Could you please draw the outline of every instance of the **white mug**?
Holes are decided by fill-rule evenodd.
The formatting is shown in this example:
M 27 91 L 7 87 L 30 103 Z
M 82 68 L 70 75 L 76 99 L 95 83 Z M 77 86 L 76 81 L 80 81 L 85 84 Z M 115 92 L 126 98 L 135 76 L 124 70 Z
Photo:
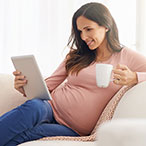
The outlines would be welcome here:
M 113 69 L 113 65 L 109 64 L 96 64 L 96 82 L 97 86 L 101 88 L 105 88 L 108 87 L 111 80 L 112 71 Z

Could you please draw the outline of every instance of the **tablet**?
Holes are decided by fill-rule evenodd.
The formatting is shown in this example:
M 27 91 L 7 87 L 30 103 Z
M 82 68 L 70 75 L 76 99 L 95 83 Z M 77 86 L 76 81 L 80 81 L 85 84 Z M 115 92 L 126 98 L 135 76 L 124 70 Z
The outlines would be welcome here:
M 22 56 L 15 56 L 11 57 L 11 59 L 14 65 L 15 69 L 21 72 L 26 78 L 28 82 L 27 83 L 24 87 L 24 90 L 27 97 L 29 99 L 37 98 L 42 99 L 50 100 L 52 99 L 51 95 L 43 78 L 42 77 L 42 76 L 36 61 L 34 55 L 26 55 Z

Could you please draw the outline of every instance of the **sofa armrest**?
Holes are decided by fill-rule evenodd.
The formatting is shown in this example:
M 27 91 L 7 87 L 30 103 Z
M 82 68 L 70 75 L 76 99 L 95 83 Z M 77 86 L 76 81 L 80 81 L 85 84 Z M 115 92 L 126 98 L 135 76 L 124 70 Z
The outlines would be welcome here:
M 100 127 L 97 132 L 98 132 L 98 139 L 97 144 L 99 146 L 146 146 L 146 139 L 145 141 L 146 133 L 146 119 L 116 119 L 118 120 L 114 120 L 103 123 Z
M 143 82 L 142 82 L 136 85 L 127 91 L 121 99 L 117 106 L 113 116 L 113 119 L 124 118 L 146 118 L 146 81 L 145 81 Z
M 98 145 L 101 146 L 136 146 L 140 145 L 141 146 L 145 146 L 146 144 L 146 139 L 145 141 L 146 133 L 146 109 L 145 111 L 146 103 L 146 91 L 145 93 L 146 87 L 146 81 L 138 84 L 133 87 L 126 92 L 121 99 L 116 108 L 113 116 L 112 120 L 101 124 L 97 132 L 98 138 Z
M 18 92 L 14 89 L 14 84 L 13 86 L 14 82 L 13 83 L 14 78 L 13 75 L 4 74 L 0 74 L 0 90 L 1 88 L 0 95 L 0 116 L 10 110 L 25 102 L 26 100 L 26 98 L 24 97 Z

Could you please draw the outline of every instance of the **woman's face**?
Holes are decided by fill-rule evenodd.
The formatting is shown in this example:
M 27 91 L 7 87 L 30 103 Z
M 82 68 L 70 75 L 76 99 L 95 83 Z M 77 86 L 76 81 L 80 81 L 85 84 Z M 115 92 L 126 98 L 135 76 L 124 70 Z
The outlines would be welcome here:
M 95 22 L 91 20 L 90 20 L 83 16 L 79 16 L 77 19 L 76 24 L 77 24 L 77 28 L 80 33 L 81 38 L 88 46 L 90 50 L 94 50 L 94 49 L 102 47 L 104 44 L 105 46 L 106 40 L 105 42 L 106 38 L 105 37 L 107 30 L 104 26 L 100 26 Z

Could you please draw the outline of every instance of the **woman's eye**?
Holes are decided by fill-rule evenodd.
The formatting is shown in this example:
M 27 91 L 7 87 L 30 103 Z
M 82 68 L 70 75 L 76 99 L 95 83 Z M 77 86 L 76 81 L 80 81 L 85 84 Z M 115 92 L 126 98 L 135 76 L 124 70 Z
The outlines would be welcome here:
M 88 28 L 87 31 L 90 31 L 92 29 Z

